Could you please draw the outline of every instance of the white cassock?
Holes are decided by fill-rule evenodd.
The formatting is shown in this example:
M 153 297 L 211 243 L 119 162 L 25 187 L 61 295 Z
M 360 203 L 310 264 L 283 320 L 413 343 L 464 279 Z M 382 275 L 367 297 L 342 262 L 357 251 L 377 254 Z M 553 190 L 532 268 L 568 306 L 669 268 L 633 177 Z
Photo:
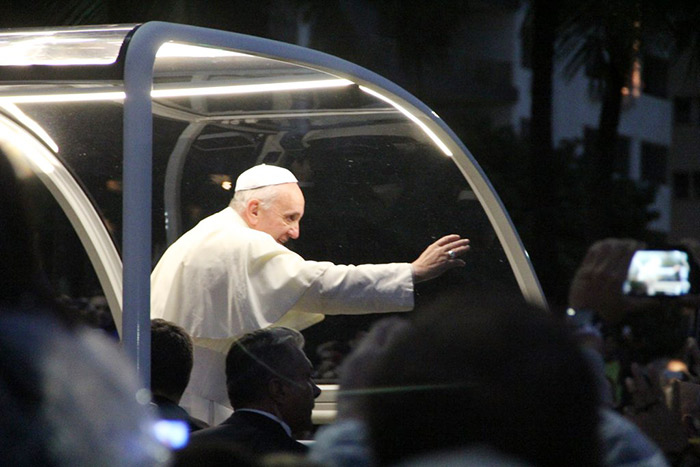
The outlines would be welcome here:
M 204 400 L 230 407 L 225 386 L 225 356 L 233 340 L 243 334 L 273 325 L 285 326 L 301 330 L 322 320 L 324 314 L 356 314 L 412 310 L 414 304 L 412 269 L 409 263 L 371 264 L 355 266 L 305 260 L 300 256 L 277 242 L 269 234 L 251 229 L 233 208 L 227 208 L 204 219 L 168 248 L 151 274 L 151 317 L 171 321 L 183 327 L 193 338 L 195 345 L 195 364 L 183 404 L 201 418 L 220 418 L 227 415 L 226 410 L 213 417 L 211 403 L 206 410 Z

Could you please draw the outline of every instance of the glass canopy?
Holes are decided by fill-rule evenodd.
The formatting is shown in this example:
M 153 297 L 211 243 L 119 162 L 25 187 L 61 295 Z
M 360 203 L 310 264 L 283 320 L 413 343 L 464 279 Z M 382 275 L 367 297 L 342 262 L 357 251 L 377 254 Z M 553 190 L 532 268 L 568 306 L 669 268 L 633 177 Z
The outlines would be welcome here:
M 41 219 L 42 250 L 56 287 L 68 296 L 104 295 L 122 339 L 146 381 L 148 366 L 148 274 L 166 247 L 200 220 L 228 205 L 236 177 L 246 168 L 262 162 L 285 166 L 297 174 L 307 202 L 301 238 L 289 246 L 306 258 L 348 264 L 413 260 L 427 245 L 446 233 L 459 233 L 473 241 L 466 267 L 418 289 L 418 309 L 445 292 L 464 295 L 495 294 L 544 305 L 544 298 L 527 255 L 499 199 L 473 156 L 438 116 L 417 99 L 389 81 L 351 63 L 309 49 L 233 33 L 164 23 L 136 25 L 0 32 L 0 145 L 11 149 Z M 312 361 L 320 362 L 315 350 L 330 342 L 348 342 L 377 317 L 332 317 L 306 331 Z M 318 376 L 333 378 L 333 368 Z
M 135 25 L 105 26 L 84 26 L 44 29 L 10 30 L 4 32 L 0 31 L 0 66 L 21 66 L 44 65 L 56 66 L 67 65 L 109 65 L 116 62 L 126 35 L 133 30 Z

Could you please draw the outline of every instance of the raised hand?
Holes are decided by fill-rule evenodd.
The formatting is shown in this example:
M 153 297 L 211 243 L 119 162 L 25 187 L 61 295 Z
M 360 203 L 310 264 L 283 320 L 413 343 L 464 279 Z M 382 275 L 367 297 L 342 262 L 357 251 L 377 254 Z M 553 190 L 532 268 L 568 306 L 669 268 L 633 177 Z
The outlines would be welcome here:
M 413 275 L 415 283 L 426 281 L 438 277 L 446 271 L 455 267 L 463 267 L 465 262 L 458 258 L 470 250 L 469 239 L 462 239 L 458 234 L 450 234 L 441 238 L 426 248 L 416 260 L 412 263 L 413 269 Z

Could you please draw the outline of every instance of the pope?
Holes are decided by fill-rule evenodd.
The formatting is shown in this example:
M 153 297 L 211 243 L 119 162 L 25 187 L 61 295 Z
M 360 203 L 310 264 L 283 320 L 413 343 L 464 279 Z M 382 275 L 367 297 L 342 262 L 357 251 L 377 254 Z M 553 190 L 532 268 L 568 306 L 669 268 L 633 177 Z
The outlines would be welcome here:
M 346 265 L 306 260 L 283 245 L 289 240 L 298 238 L 305 205 L 304 196 L 293 173 L 283 167 L 261 164 L 246 170 L 237 178 L 234 197 L 227 208 L 204 219 L 170 246 L 162 256 L 151 275 L 151 317 L 165 319 L 183 327 L 192 335 L 195 345 L 195 363 L 188 391 L 191 409 L 201 415 L 206 409 L 208 421 L 228 415 L 226 411 L 216 413 L 216 403 L 228 406 L 224 377 L 224 358 L 233 340 L 246 333 L 273 325 L 285 326 L 301 330 L 322 320 L 324 314 L 353 314 L 407 311 L 414 307 L 414 284 L 435 278 L 451 268 L 465 266 L 461 256 L 469 250 L 469 240 L 454 234 L 445 236 L 428 246 L 413 263 Z

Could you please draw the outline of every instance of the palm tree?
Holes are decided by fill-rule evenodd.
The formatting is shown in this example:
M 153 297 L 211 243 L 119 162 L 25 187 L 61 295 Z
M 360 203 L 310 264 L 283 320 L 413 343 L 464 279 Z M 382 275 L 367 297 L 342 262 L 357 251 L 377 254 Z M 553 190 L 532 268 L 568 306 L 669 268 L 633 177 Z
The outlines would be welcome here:
M 565 62 L 565 74 L 570 77 L 582 70 L 591 78 L 592 91 L 600 97 L 601 107 L 597 136 L 588 159 L 588 222 L 591 241 L 614 233 L 610 226 L 614 224 L 609 207 L 612 203 L 613 183 L 612 174 L 616 165 L 618 129 L 624 96 L 630 92 L 633 76 L 643 64 L 646 54 L 670 54 L 676 44 L 686 47 L 679 40 L 678 20 L 691 11 L 697 11 L 696 2 L 680 0 L 674 2 L 630 0 L 579 0 L 565 2 L 562 7 L 564 14 L 560 24 L 557 40 L 557 57 Z M 684 32 L 688 33 L 688 28 L 681 28 Z

